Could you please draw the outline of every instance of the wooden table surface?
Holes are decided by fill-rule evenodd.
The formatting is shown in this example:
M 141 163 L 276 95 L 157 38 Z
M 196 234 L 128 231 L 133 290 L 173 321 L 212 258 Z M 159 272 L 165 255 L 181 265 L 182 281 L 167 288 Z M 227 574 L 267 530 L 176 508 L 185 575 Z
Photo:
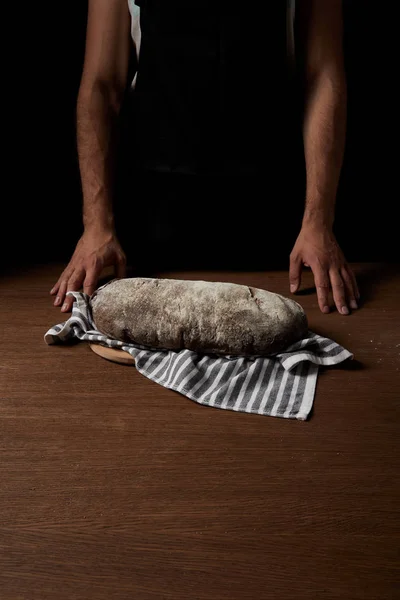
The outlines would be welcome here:
M 49 327 L 66 319 L 52 304 L 49 291 L 61 272 L 62 265 L 35 266 L 3 275 L 0 285 L 0 328 L 2 339 L 0 366 L 0 596 L 2 600 L 162 600 L 322 599 L 383 600 L 399 598 L 399 440 L 400 360 L 400 269 L 394 265 L 356 265 L 364 301 L 361 309 L 349 317 L 320 314 L 314 293 L 297 296 L 309 316 L 310 328 L 339 342 L 355 353 L 357 360 L 319 374 L 313 415 L 305 422 L 231 412 L 201 406 L 144 378 L 132 367 L 110 363 L 93 354 L 86 343 L 69 346 L 47 346 L 42 337 Z M 288 295 L 287 272 L 169 272 L 160 276 L 230 281 L 252 285 Z M 304 279 L 306 287 L 313 283 L 309 272 Z

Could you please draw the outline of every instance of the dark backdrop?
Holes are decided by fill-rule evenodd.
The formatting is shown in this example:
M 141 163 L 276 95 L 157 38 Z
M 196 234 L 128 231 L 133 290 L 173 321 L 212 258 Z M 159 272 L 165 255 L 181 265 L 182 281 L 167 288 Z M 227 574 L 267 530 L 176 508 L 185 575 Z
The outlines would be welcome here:
M 1 249 L 4 264 L 36 262 L 68 261 L 81 233 L 81 197 L 75 145 L 75 105 L 83 59 L 86 18 L 86 3 L 82 0 L 48 4 L 27 11 L 15 33 L 9 56 L 14 58 L 8 81 L 4 125 L 7 153 L 4 181 L 8 190 L 3 196 Z M 345 46 L 348 81 L 348 132 L 345 158 L 337 205 L 336 231 L 348 259 L 352 261 L 395 260 L 399 259 L 396 215 L 398 196 L 396 187 L 393 143 L 396 139 L 394 81 L 394 59 L 387 44 L 389 24 L 392 18 L 384 3 L 377 4 L 366 0 L 345 0 Z

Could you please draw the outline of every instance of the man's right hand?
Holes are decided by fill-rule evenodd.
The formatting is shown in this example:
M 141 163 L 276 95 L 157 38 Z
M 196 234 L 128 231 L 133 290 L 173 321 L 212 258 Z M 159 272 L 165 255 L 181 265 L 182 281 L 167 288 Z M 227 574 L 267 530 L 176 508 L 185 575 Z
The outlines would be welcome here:
M 91 295 L 96 289 L 101 272 L 105 267 L 114 266 L 116 277 L 121 278 L 126 277 L 126 256 L 117 238 L 114 230 L 94 230 L 86 230 L 78 242 L 71 260 L 50 292 L 51 295 L 56 295 L 54 306 L 62 306 L 61 311 L 66 313 L 71 310 L 74 300 L 71 296 L 66 297 L 67 291 L 79 291 L 82 286 L 85 293 Z

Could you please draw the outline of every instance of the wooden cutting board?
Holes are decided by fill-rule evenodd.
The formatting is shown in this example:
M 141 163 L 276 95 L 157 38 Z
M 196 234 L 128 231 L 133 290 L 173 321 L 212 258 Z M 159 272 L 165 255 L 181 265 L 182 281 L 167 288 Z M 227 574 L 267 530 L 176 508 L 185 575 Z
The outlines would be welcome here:
M 123 350 L 112 348 L 106 347 L 99 344 L 93 343 L 89 343 L 90 349 L 98 355 L 107 360 L 121 364 L 128 365 L 134 365 L 135 363 L 134 358 L 127 352 Z

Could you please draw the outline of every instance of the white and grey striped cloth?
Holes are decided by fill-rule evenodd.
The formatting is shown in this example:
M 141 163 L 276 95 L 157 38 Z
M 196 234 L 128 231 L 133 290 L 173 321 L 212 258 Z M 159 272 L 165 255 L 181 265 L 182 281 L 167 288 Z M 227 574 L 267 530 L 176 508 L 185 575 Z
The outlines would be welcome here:
M 88 295 L 81 292 L 67 292 L 75 298 L 71 316 L 68 320 L 49 329 L 43 338 L 47 344 L 59 344 L 77 340 L 94 342 L 105 346 L 122 349 L 134 356 L 136 369 L 147 378 L 167 388 L 174 390 L 203 405 L 236 411 L 303 420 L 307 419 L 313 404 L 319 365 L 328 366 L 335 365 L 353 356 L 350 352 L 332 340 L 310 332 L 308 337 L 287 348 L 285 352 L 268 357 L 249 357 L 204 355 L 188 350 L 178 351 L 151 349 L 109 338 L 96 330 L 92 318 Z

